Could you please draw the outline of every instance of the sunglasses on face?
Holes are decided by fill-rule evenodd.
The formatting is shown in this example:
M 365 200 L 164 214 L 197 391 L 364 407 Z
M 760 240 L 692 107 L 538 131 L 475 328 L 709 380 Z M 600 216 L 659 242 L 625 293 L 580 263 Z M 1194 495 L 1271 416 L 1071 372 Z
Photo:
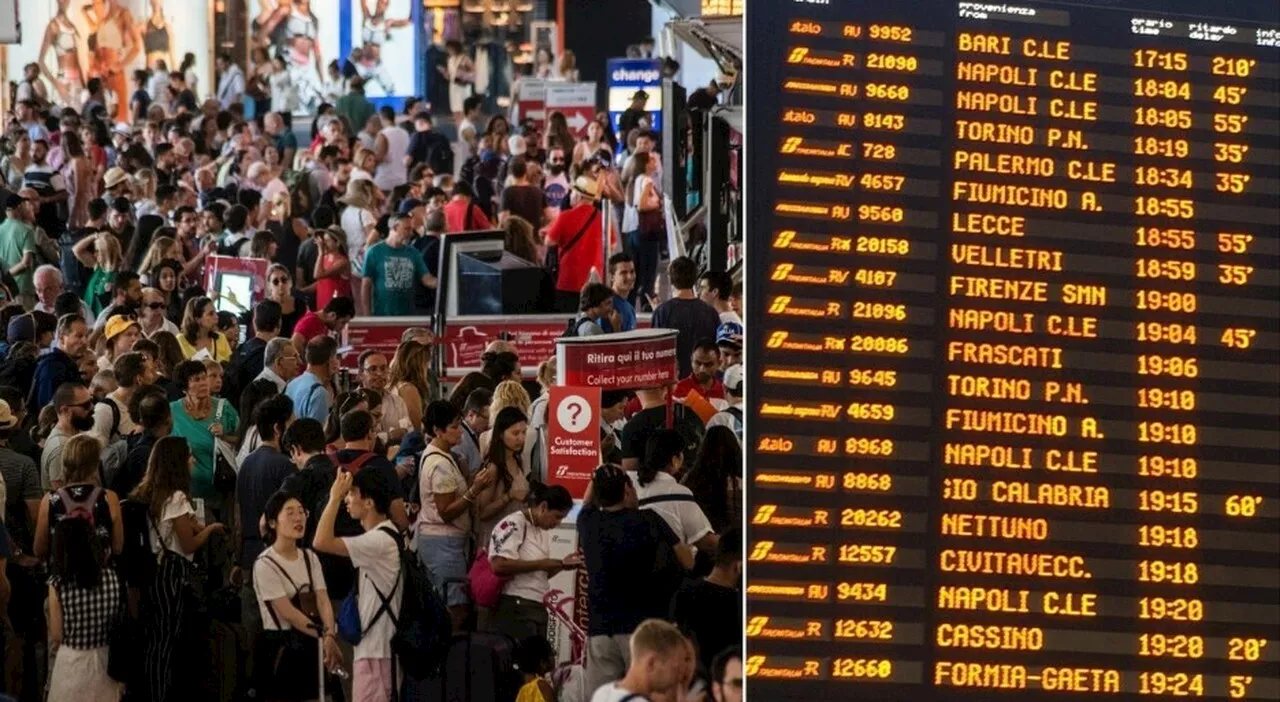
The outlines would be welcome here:
M 282 278 L 274 278 L 269 281 L 273 285 L 283 285 L 289 283 L 288 279 Z
M 152 302 L 146 304 L 146 308 L 154 310 L 161 309 L 165 307 L 165 302 Z

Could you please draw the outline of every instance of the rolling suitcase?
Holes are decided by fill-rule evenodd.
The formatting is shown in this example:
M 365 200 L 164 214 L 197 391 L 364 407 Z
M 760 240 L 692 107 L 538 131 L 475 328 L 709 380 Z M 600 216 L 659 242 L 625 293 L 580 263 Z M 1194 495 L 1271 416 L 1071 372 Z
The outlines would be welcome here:
M 402 702 L 513 702 L 523 680 L 515 664 L 515 642 L 505 635 L 487 632 L 463 632 L 455 635 L 440 676 L 421 680 L 405 679 L 405 694 L 401 697 Z

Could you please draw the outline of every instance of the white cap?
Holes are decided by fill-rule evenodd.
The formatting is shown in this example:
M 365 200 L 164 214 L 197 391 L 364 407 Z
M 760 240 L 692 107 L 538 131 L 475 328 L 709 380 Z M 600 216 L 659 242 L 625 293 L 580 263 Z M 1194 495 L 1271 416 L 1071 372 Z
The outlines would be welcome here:
M 723 384 L 726 390 L 737 396 L 742 396 L 742 392 L 744 380 L 744 372 L 742 364 L 734 364 L 725 370 L 723 377 Z
M 527 149 L 527 144 L 524 137 L 520 135 L 511 135 L 508 139 L 508 148 L 511 156 L 525 155 Z

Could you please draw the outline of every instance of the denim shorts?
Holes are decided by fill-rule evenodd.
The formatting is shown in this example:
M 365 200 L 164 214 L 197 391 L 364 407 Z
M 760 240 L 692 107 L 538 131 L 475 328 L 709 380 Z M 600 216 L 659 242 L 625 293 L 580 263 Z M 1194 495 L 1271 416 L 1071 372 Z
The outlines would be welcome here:
M 460 535 L 452 536 L 420 534 L 416 536 L 417 555 L 428 571 L 432 584 L 445 600 L 448 606 L 467 605 L 470 601 L 468 579 L 468 537 Z

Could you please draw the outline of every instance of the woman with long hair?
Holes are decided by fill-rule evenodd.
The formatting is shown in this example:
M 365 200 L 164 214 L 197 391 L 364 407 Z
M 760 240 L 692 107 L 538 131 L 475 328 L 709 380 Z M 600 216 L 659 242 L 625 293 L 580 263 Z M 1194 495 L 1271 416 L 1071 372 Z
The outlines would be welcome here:
M 491 116 L 485 126 L 484 135 L 488 135 L 492 137 L 495 149 L 506 156 L 510 156 L 508 149 L 508 139 L 510 135 L 510 124 L 506 116 L 501 114 L 496 114 Z
M 571 49 L 565 49 L 561 55 L 558 63 L 557 72 L 560 80 L 571 82 L 578 82 L 579 78 L 579 72 L 576 63 L 576 55 Z
M 410 340 L 399 345 L 389 367 L 388 391 L 398 394 L 404 402 L 408 418 L 415 430 L 422 430 L 423 413 L 426 406 L 434 397 L 435 384 L 430 371 L 431 356 L 430 347 Z
M 524 469 L 520 461 L 526 438 L 528 420 L 524 411 L 515 406 L 507 406 L 497 412 L 490 430 L 491 438 L 482 462 L 482 468 L 493 468 L 497 478 L 493 484 L 477 493 L 474 504 L 476 508 L 475 543 L 482 544 L 488 543 L 490 534 L 497 523 L 520 507 L 528 493 L 529 486 Z
M 122 264 L 122 250 L 120 242 L 111 232 L 101 232 L 91 236 L 86 236 L 74 245 L 73 254 L 82 265 L 93 270 L 85 286 L 83 298 L 85 303 L 95 315 L 100 315 L 109 303 L 108 287 L 111 283 L 115 273 Z
M 252 569 L 252 579 L 264 632 L 255 652 L 255 669 L 260 672 L 259 696 L 266 700 L 312 700 L 318 697 L 318 681 L 314 670 L 322 645 L 326 667 L 334 667 L 343 660 L 337 644 L 334 614 L 320 560 L 312 550 L 300 544 L 305 535 L 308 518 L 307 510 L 298 497 L 284 492 L 276 492 L 267 500 L 263 513 L 265 528 L 263 540 L 267 546 L 257 558 Z
M 152 277 L 151 271 L 157 268 L 164 260 L 172 260 L 181 265 L 185 258 L 181 245 L 173 236 L 177 232 L 171 227 L 163 227 L 157 231 L 138 268 L 142 273 L 142 283 L 146 286 L 156 286 L 157 281 Z
M 207 668 L 206 631 L 202 631 L 195 601 L 185 582 L 195 574 L 192 563 L 195 553 L 204 546 L 215 532 L 226 530 L 220 523 L 204 524 L 191 501 L 195 456 L 187 440 L 181 436 L 172 435 L 158 439 L 151 451 L 145 476 L 129 498 L 146 506 L 152 550 L 160 556 L 155 577 L 143 587 L 140 605 L 142 678 L 139 684 L 146 699 L 159 700 L 174 699 L 180 688 L 190 693 L 189 682 Z
M 78 99 L 80 91 L 84 86 L 88 72 L 87 57 L 81 55 L 79 50 L 81 37 L 77 24 L 70 17 L 71 0 L 58 0 L 57 12 L 47 25 L 36 60 L 41 70 L 53 85 L 59 95 L 61 104 L 68 105 Z M 51 49 L 54 53 L 53 65 L 57 65 L 57 75 L 50 73 L 46 56 Z
M 719 534 L 732 525 L 741 524 L 742 476 L 742 448 L 732 429 L 726 426 L 713 426 L 707 430 L 693 465 L 682 480 L 683 485 L 689 488 L 695 500 L 710 521 L 714 530 Z
M 160 292 L 165 304 L 165 318 L 177 325 L 182 319 L 184 308 L 180 293 L 180 285 L 183 267 L 180 261 L 172 259 L 164 259 L 149 268 L 145 268 L 150 285 Z
M 231 348 L 225 336 L 217 332 L 217 310 L 211 299 L 203 295 L 189 299 L 186 305 L 181 325 L 182 332 L 178 339 L 184 358 L 190 359 L 201 351 L 205 351 L 217 362 L 229 362 L 231 358 Z
M 123 686 L 108 674 L 109 645 L 114 627 L 125 614 L 124 610 L 123 583 L 112 569 L 105 566 L 106 554 L 89 521 L 84 519 L 65 519 L 59 523 L 54 531 L 48 594 L 48 633 L 53 661 L 49 677 L 48 700 L 75 700 L 79 702 L 117 702 L 123 695 Z M 93 438 L 76 437 L 95 443 Z
M 505 232 L 504 249 L 509 253 L 531 263 L 540 264 L 541 260 L 535 239 L 535 230 L 533 225 L 522 217 L 510 214 L 503 226 Z
M 198 85 L 199 81 L 199 74 L 195 69 L 196 59 L 195 54 L 191 52 L 185 53 L 179 69 L 184 75 L 185 82 L 189 90 L 198 97 L 199 95 Z
M 69 197 L 68 201 L 69 215 L 68 223 L 73 227 L 81 227 L 88 219 L 88 202 L 96 196 L 95 187 L 95 169 L 86 155 L 83 143 L 78 133 L 73 130 L 62 132 L 62 146 L 65 159 L 62 169 L 62 174 L 65 180 Z
M 179 364 L 173 379 L 184 396 L 170 405 L 173 421 L 171 435 L 184 438 L 190 445 L 196 461 L 191 478 L 191 492 L 194 497 L 203 499 L 216 509 L 224 508 L 224 497 L 214 488 L 216 438 L 235 436 L 240 423 L 239 416 L 232 404 L 213 395 L 208 370 L 202 361 L 187 360 Z
M 661 256 L 661 247 L 665 240 L 641 229 L 642 221 L 646 213 L 662 209 L 662 200 L 654 180 L 659 163 L 652 153 L 643 152 L 633 155 L 635 177 L 628 188 L 626 209 L 624 214 L 622 228 L 624 235 L 628 237 L 637 272 L 637 286 L 642 300 L 653 294 Z
M 32 163 L 32 141 L 29 135 L 24 131 L 17 134 L 13 142 L 13 151 L 0 161 L 0 178 L 11 192 L 18 192 L 23 186 L 26 168 Z
M 378 217 L 376 213 L 379 206 L 379 192 L 371 180 L 357 180 L 353 178 L 348 182 L 346 194 L 338 201 L 346 206 L 340 217 L 340 225 L 346 236 L 347 253 L 351 264 L 352 276 L 358 279 L 363 276 L 366 249 L 378 241 L 376 226 Z M 353 286 L 354 301 L 357 309 L 362 309 L 363 295 L 361 285 Z
M 604 138 L 605 129 L 596 119 L 587 123 L 587 138 L 577 143 L 572 151 L 572 164 L 576 166 L 597 155 L 602 148 L 610 148 Z
M 525 416 L 527 422 L 532 402 L 521 382 L 514 380 L 504 380 L 495 386 L 489 410 L 490 428 L 480 434 L 479 445 L 482 454 L 487 454 L 492 437 L 496 435 L 494 428 L 497 417 L 504 409 L 511 408 L 517 409 Z
M 523 381 L 518 355 L 511 351 L 487 351 L 481 355 L 481 371 L 495 386 L 499 383 L 508 380 L 519 382 Z
M 551 557 L 551 532 L 559 526 L 573 506 L 573 498 L 564 486 L 548 486 L 532 480 L 528 485 L 527 494 L 523 503 L 496 524 L 489 539 L 481 543 L 486 550 L 494 574 L 511 578 L 504 584 L 497 608 L 489 617 L 494 629 L 518 641 L 533 637 L 547 640 L 548 612 L 542 600 L 550 589 L 549 576 L 581 566 L 581 558 L 575 553 L 558 560 Z
M 351 265 L 347 250 L 345 239 L 333 230 L 325 229 L 316 233 L 319 240 L 320 250 L 315 262 L 314 275 L 316 282 L 316 309 L 322 309 L 334 297 L 352 297 L 352 278 Z
M 96 437 L 87 433 L 74 436 L 63 447 L 62 456 L 63 486 L 45 495 L 40 504 L 34 537 L 34 555 L 43 560 L 48 556 L 50 545 L 61 522 L 74 513 L 85 512 L 93 515 L 96 536 L 101 540 L 103 557 L 122 552 L 124 544 L 124 529 L 119 499 L 114 491 L 103 488 L 100 483 L 99 469 L 101 457 L 101 445 Z
M 451 40 L 446 43 L 446 65 L 437 67 L 448 82 L 449 105 L 455 124 L 460 125 L 464 117 L 464 102 L 473 94 L 475 79 L 475 66 L 460 41 Z
M 543 149 L 549 153 L 555 147 L 563 150 L 565 154 L 571 157 L 575 153 L 576 142 L 568 126 L 566 116 L 561 111 L 552 111 L 548 117 L 546 130 L 543 136 Z

